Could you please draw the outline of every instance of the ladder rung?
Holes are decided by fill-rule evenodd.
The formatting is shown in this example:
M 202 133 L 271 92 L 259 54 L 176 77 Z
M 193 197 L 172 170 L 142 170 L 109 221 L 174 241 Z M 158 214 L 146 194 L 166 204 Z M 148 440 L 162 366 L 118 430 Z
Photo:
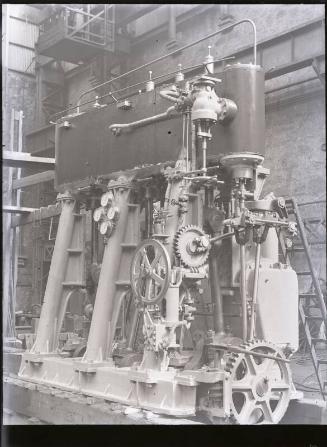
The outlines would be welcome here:
M 311 275 L 311 272 L 309 271 L 304 271 L 300 272 L 296 272 L 298 276 Z
M 311 223 L 317 223 L 325 221 L 323 220 L 325 219 L 318 218 L 308 217 L 310 218 L 305 218 L 301 219 L 304 221 L 302 222 Z
M 290 251 L 288 252 L 303 252 L 305 250 L 304 247 L 294 247 L 286 250 Z
M 139 206 L 140 205 L 136 204 L 129 203 L 128 206 L 130 208 L 138 208 Z
M 67 249 L 68 252 L 74 254 L 78 254 L 83 253 L 83 250 L 78 248 L 71 248 Z
M 327 339 L 323 338 L 312 338 L 312 342 L 315 343 L 327 343 Z
M 316 294 L 314 293 L 300 293 L 299 296 L 300 298 L 307 299 L 312 298 L 310 299 L 315 298 L 316 298 Z
M 319 365 L 327 365 L 327 359 L 319 359 L 317 360 L 318 364 Z
M 305 315 L 305 318 L 311 320 L 323 320 L 323 317 L 321 316 L 311 316 Z
M 63 282 L 62 285 L 66 287 L 85 287 L 85 284 L 84 284 L 80 282 L 69 281 L 67 282 Z
M 126 248 L 135 248 L 139 245 L 135 243 L 121 243 L 121 247 Z
M 115 282 L 116 286 L 130 286 L 130 281 L 128 280 L 119 280 Z

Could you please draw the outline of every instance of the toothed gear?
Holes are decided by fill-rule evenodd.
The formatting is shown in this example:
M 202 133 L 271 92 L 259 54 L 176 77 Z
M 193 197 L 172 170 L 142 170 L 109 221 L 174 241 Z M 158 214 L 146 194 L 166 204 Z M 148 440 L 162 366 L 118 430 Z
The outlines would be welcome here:
M 231 421 L 237 424 L 278 424 L 284 415 L 289 405 L 292 381 L 290 369 L 287 363 L 267 358 L 249 355 L 242 353 L 226 353 L 225 360 L 226 360 L 225 369 L 229 374 L 229 378 L 231 394 L 230 402 L 231 404 Z M 273 344 L 268 342 L 255 340 L 255 341 L 242 344 L 240 347 L 248 350 L 276 356 L 285 359 L 285 356 L 281 350 Z
M 192 269 L 200 267 L 205 264 L 208 258 L 211 244 L 208 237 L 201 228 L 194 225 L 188 225 L 180 228 L 177 232 L 174 241 L 174 246 L 175 254 L 184 266 Z

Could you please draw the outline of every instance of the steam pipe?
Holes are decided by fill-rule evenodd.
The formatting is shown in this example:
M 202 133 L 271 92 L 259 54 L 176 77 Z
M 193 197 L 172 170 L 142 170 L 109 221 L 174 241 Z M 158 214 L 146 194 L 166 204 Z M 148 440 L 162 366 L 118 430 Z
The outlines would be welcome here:
M 254 281 L 253 290 L 252 311 L 251 317 L 250 328 L 249 339 L 252 340 L 254 336 L 255 327 L 256 313 L 256 309 L 258 290 L 259 267 L 260 266 L 261 244 L 257 243 L 256 247 L 255 262 Z
M 246 341 L 247 337 L 247 311 L 246 292 L 246 288 L 245 265 L 245 245 L 241 244 L 240 245 L 240 293 L 241 297 L 242 317 L 242 337 L 244 342 Z
M 211 298 L 213 306 L 213 319 L 214 329 L 216 333 L 220 334 L 224 334 L 223 304 L 222 300 L 223 300 L 220 286 L 219 282 L 218 271 L 218 265 L 217 258 L 216 254 L 211 254 L 209 260 L 210 279 L 211 293 Z
M 177 111 L 176 110 L 175 106 L 172 106 L 166 110 L 167 111 L 160 114 L 159 114 L 143 119 L 134 122 L 123 124 L 113 124 L 109 126 L 109 129 L 117 133 L 117 131 L 122 130 L 131 130 L 134 128 L 140 127 L 157 122 L 168 119 L 173 118 L 172 113 Z
M 79 113 L 80 102 L 83 96 L 94 91 L 100 87 L 106 85 L 110 84 L 124 77 L 136 72 L 153 64 L 168 58 L 189 48 L 195 45 L 219 34 L 229 30 L 243 23 L 248 23 L 252 26 L 254 38 L 253 39 L 253 57 L 254 65 L 256 65 L 257 59 L 257 36 L 255 23 L 250 19 L 243 19 L 233 24 L 229 25 L 214 32 L 204 37 L 182 47 L 172 52 L 155 59 L 120 75 L 86 91 L 81 94 L 77 102 L 78 112 Z
M 181 72 L 187 72 L 198 68 L 205 67 L 209 64 L 222 62 L 228 60 L 235 59 L 234 55 L 224 58 L 215 60 L 209 63 L 203 63 L 180 69 L 161 75 L 155 76 L 157 77 L 152 78 L 152 82 L 163 78 L 168 77 Z M 101 96 L 98 96 L 98 101 L 109 96 L 113 97 L 113 94 L 119 93 L 138 86 L 144 85 L 149 80 L 145 80 L 138 83 L 134 84 L 128 86 L 105 94 Z M 66 109 L 64 109 L 50 116 L 49 122 L 55 124 L 55 123 L 51 121 L 53 117 L 57 116 L 57 115 L 77 109 L 77 113 L 79 113 L 79 107 L 82 106 L 94 103 L 94 97 L 93 99 Z M 133 95 L 131 94 L 119 99 L 125 99 Z

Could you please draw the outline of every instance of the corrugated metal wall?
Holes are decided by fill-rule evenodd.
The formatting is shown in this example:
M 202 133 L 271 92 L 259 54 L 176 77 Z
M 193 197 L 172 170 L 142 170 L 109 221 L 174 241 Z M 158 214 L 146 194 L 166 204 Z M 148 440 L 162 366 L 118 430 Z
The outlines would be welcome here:
M 8 52 L 8 69 L 26 73 L 35 74 L 35 64 L 34 60 L 35 54 L 34 47 L 35 49 L 35 44 L 38 38 L 39 30 L 38 26 L 34 24 L 12 16 L 14 11 L 10 9 L 13 5 L 9 5 L 8 34 L 9 43 Z M 15 15 L 17 15 L 17 5 L 15 5 Z

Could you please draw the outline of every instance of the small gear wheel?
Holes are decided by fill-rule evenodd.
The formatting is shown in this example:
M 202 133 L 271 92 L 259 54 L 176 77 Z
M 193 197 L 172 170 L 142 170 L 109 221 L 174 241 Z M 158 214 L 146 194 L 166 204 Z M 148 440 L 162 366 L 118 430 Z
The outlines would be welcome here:
M 174 241 L 174 247 L 175 253 L 185 267 L 193 268 L 197 268 L 205 264 L 208 258 L 211 245 L 208 236 L 204 233 L 202 229 L 194 225 L 188 225 L 180 228 L 177 232 Z

